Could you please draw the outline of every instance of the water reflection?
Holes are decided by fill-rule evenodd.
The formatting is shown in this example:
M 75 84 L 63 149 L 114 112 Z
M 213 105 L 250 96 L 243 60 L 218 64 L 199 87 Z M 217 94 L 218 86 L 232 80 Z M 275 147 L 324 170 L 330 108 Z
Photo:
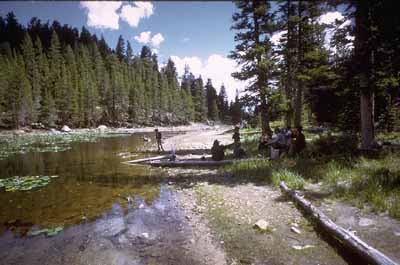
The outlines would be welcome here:
M 136 166 L 132 167 L 121 163 L 122 159 L 119 153 L 142 150 L 152 144 L 143 142 L 143 133 L 129 136 L 102 138 L 98 142 L 71 143 L 71 149 L 61 152 L 30 153 L 16 155 L 0 161 L 1 177 L 40 175 L 57 175 L 61 177 L 53 180 L 48 186 L 30 191 L 18 192 L 0 192 L 0 235 L 6 230 L 11 230 L 17 235 L 25 235 L 32 225 L 49 228 L 60 226 L 67 226 L 79 223 L 83 220 L 92 220 L 110 209 L 114 203 L 119 203 L 123 208 L 127 208 L 126 196 L 141 196 L 147 203 L 151 203 L 155 196 L 159 194 L 159 181 L 162 173 L 158 169 Z
M 195 254 L 202 248 L 193 242 L 193 230 L 185 221 L 184 215 L 177 205 L 177 199 L 174 193 L 161 184 L 156 197 L 152 202 L 148 202 L 141 195 L 136 195 L 129 205 L 125 202 L 112 203 L 107 211 L 103 213 L 93 222 L 86 222 L 67 228 L 55 237 L 47 237 L 43 235 L 25 238 L 22 245 L 21 239 L 15 237 L 9 233 L 5 233 L 0 239 L 0 260 L 6 264 L 23 264 L 36 265 L 49 264 L 53 265 L 60 264 L 112 264 L 121 265 L 134 264 L 138 265 L 151 264 L 204 264 L 203 257 Z

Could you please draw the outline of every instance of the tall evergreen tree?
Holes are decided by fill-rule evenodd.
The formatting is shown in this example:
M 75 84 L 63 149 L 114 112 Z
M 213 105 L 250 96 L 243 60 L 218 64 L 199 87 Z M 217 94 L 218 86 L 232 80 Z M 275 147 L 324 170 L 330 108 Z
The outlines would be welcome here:
M 271 134 L 271 130 L 269 124 L 269 97 L 271 94 L 271 82 L 275 73 L 275 69 L 270 38 L 276 29 L 273 15 L 270 11 L 270 3 L 253 0 L 251 1 L 236 1 L 236 6 L 239 11 L 233 14 L 233 19 L 234 23 L 231 28 L 237 31 L 235 38 L 236 43 L 235 50 L 230 53 L 230 58 L 234 59 L 241 65 L 245 65 L 240 71 L 232 74 L 234 78 L 241 80 L 252 80 L 246 89 L 253 96 L 252 101 L 259 106 L 261 111 L 262 123 L 262 130 L 263 134 Z
M 208 111 L 207 114 L 208 119 L 215 121 L 218 120 L 218 110 L 217 103 L 218 99 L 217 98 L 217 94 L 215 88 L 213 87 L 211 79 L 208 79 L 205 87 L 206 89 L 207 107 Z

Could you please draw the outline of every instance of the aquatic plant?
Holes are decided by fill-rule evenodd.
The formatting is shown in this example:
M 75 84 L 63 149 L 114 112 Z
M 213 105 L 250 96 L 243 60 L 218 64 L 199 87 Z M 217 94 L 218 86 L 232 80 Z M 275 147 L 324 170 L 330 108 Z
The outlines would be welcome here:
M 55 178 L 59 176 L 25 176 L 21 177 L 19 176 L 15 176 L 13 177 L 2 179 L 0 179 L 0 188 L 4 188 L 5 192 L 26 191 L 31 190 L 35 188 L 38 188 L 43 187 L 49 184 L 51 180 L 51 178 Z

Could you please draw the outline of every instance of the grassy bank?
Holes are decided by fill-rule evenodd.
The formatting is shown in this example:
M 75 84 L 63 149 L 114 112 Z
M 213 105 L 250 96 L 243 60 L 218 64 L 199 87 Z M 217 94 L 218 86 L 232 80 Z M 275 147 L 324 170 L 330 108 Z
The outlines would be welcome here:
M 241 162 L 225 167 L 224 171 L 241 178 L 252 178 L 258 181 L 263 181 L 270 184 L 277 185 L 283 180 L 292 188 L 303 189 L 306 183 L 322 182 L 322 188 L 333 196 L 345 199 L 361 208 L 366 206 L 377 212 L 388 212 L 392 217 L 400 218 L 400 155 L 396 153 L 383 151 L 372 156 L 367 157 L 357 152 L 357 139 L 349 135 L 316 137 L 312 135 L 305 135 L 309 139 L 307 149 L 302 156 L 291 158 L 285 158 L 274 161 L 263 160 L 246 162 Z M 258 135 L 245 136 L 243 147 L 253 157 L 257 154 Z M 390 139 L 400 139 L 399 135 L 391 134 Z

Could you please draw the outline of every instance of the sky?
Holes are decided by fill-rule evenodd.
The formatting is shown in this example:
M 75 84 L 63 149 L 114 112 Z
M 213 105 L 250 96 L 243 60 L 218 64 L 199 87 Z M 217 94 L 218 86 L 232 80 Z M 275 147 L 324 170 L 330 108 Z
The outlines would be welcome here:
M 234 3 L 226 1 L 216 2 L 185 1 L 165 2 L 126 2 L 108 1 L 104 2 L 52 1 L 45 2 L 35 1 L 21 1 L 19 2 L 0 2 L 0 16 L 4 16 L 12 10 L 21 24 L 27 25 L 32 17 L 37 17 L 43 21 L 56 20 L 62 24 L 67 24 L 80 29 L 83 25 L 92 33 L 103 36 L 110 47 L 115 48 L 119 35 L 122 35 L 125 40 L 130 42 L 135 53 L 140 53 L 142 45 L 148 45 L 158 56 L 160 65 L 162 65 L 170 58 L 175 62 L 179 76 L 183 73 L 185 64 L 189 65 L 190 69 L 196 76 L 201 75 L 206 83 L 206 78 L 211 78 L 214 86 L 218 90 L 223 83 L 226 87 L 229 100 L 234 100 L 236 89 L 243 91 L 245 84 L 232 78 L 231 73 L 238 70 L 237 64 L 226 56 L 234 47 L 234 32 L 230 30 L 232 23 L 232 15 L 235 11 Z M 340 13 L 331 12 L 325 15 L 324 21 L 340 18 Z M 276 35 L 275 42 L 279 39 Z

